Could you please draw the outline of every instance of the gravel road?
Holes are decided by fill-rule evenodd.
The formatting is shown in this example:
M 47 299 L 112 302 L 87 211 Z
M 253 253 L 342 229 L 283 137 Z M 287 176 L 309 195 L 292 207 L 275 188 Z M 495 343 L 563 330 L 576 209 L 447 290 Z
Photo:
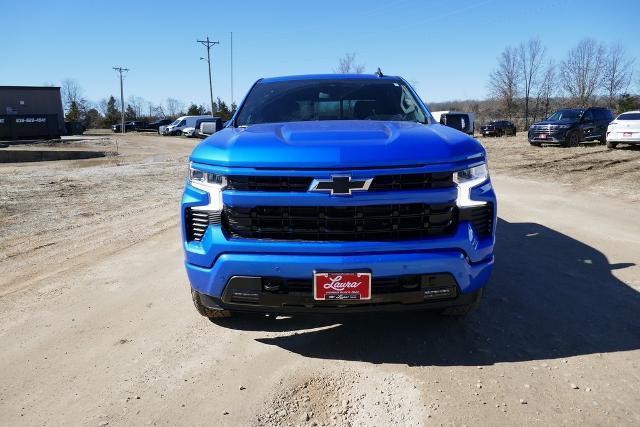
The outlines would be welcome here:
M 536 424 L 639 425 L 640 421 L 640 241 L 638 174 L 639 150 L 607 151 L 600 147 L 532 149 L 519 137 L 484 140 L 500 202 L 496 269 L 480 309 L 465 320 L 450 320 L 427 312 L 346 317 L 286 317 L 245 320 L 215 325 L 198 315 L 192 306 L 182 265 L 177 209 L 188 155 L 195 141 L 134 134 L 118 138 L 118 156 L 103 159 L 0 166 L 0 425 L 122 425 L 126 424 L 269 425 L 459 425 Z M 83 143 L 100 149 L 115 146 L 113 139 Z M 574 165 L 594 158 L 593 176 Z M 612 165 L 601 160 L 605 159 L 625 160 Z M 624 177 L 636 187 L 619 182 Z

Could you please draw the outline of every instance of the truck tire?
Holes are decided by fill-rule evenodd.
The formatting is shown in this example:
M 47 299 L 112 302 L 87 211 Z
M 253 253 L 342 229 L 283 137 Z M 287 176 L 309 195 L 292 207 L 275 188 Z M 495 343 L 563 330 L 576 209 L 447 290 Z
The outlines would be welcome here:
M 200 294 L 192 289 L 191 292 L 193 302 L 195 307 L 199 314 L 210 319 L 228 318 L 232 316 L 232 312 L 228 310 L 217 310 L 211 309 L 203 305 L 200 299 Z
M 483 289 L 482 288 L 477 291 L 474 301 L 470 303 L 465 305 L 447 308 L 443 309 L 441 312 L 442 315 L 447 316 L 463 317 L 475 311 L 480 304 L 483 293 Z
M 612 142 L 608 141 L 606 143 L 607 148 L 611 149 L 615 149 L 617 147 L 617 143 L 616 142 Z

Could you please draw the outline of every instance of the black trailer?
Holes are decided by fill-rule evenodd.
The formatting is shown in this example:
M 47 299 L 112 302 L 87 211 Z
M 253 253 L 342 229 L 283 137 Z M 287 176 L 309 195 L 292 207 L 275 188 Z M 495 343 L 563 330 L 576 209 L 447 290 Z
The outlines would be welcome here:
M 0 139 L 7 140 L 30 139 L 55 139 L 66 133 L 64 115 L 59 87 L 11 86 L 0 86 Z

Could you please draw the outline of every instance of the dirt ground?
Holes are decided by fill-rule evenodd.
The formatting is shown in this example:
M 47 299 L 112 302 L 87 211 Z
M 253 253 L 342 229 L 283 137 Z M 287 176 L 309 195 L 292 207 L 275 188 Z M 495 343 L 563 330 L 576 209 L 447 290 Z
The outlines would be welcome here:
M 107 134 L 87 142 L 69 142 L 65 147 L 117 151 L 117 156 L 87 160 L 0 165 L 0 425 L 122 424 L 305 425 L 461 425 L 538 424 L 636 425 L 640 424 L 640 226 L 639 217 L 640 149 L 607 150 L 603 146 L 530 148 L 523 134 L 513 138 L 480 138 L 489 153 L 490 168 L 500 203 L 496 268 L 481 308 L 467 319 L 456 321 L 428 313 L 342 317 L 301 317 L 236 321 L 215 325 L 198 316 L 191 304 L 179 240 L 178 205 L 189 153 L 197 140 L 130 134 L 123 137 Z
M 576 147 L 566 148 L 555 145 L 546 145 L 542 147 L 534 147 L 528 144 L 526 132 L 520 132 L 514 137 L 482 137 L 478 138 L 487 150 L 490 161 L 491 172 L 495 174 L 504 174 L 554 182 L 573 187 L 575 191 L 605 194 L 636 202 L 640 201 L 640 145 L 620 145 L 614 150 L 608 150 L 604 144 L 584 143 Z

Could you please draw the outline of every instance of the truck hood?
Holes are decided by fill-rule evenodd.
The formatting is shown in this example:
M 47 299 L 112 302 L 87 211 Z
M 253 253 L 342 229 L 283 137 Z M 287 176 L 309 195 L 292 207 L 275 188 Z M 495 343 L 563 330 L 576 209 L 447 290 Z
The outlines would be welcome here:
M 405 166 L 463 162 L 484 157 L 484 150 L 480 143 L 462 132 L 439 124 L 425 125 L 413 122 L 355 121 L 340 120 L 280 123 L 252 125 L 246 128 L 226 128 L 207 138 L 193 150 L 189 160 L 197 163 L 233 167 L 306 169 Z

